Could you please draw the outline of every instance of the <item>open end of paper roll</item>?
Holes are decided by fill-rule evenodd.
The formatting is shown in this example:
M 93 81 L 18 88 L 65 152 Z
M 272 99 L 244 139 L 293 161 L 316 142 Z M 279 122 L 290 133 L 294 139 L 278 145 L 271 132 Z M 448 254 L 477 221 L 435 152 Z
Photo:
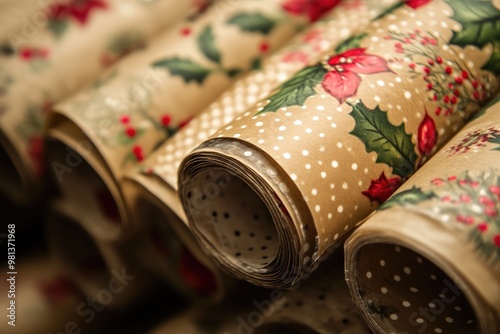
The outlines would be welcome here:
M 263 268 L 277 258 L 279 246 L 279 237 L 271 213 L 266 205 L 254 189 L 236 175 L 230 175 L 223 169 L 212 168 L 207 171 L 202 171 L 195 176 L 190 184 L 185 190 L 184 195 L 190 209 L 189 213 L 192 217 L 196 215 L 197 228 L 213 245 L 217 249 L 228 258 L 245 266 L 258 269 Z M 202 188 L 197 187 L 202 184 Z
M 81 213 L 80 220 L 92 234 L 107 240 L 115 240 L 121 232 L 122 228 L 121 224 L 123 215 L 117 203 L 116 198 L 119 194 L 113 194 L 108 186 L 89 163 L 79 154 L 60 141 L 52 139 L 47 142 L 48 159 L 54 179 L 66 200 L 74 204 L 75 207 L 81 208 Z
M 150 202 L 142 198 L 137 201 L 137 211 L 140 224 L 148 224 L 149 228 L 147 234 L 148 241 L 152 247 L 154 258 L 151 265 L 158 267 L 160 274 L 168 279 L 174 281 L 182 290 L 187 290 L 189 294 L 193 294 L 197 297 L 214 297 L 218 290 L 219 283 L 213 272 L 193 255 L 182 242 L 179 236 L 170 225 L 175 224 L 180 227 L 185 224 L 172 212 L 165 212 Z
M 472 307 L 465 294 L 449 276 L 433 263 L 410 249 L 383 243 L 363 245 L 357 252 L 357 290 L 355 297 L 367 316 L 385 333 L 442 333 L 467 334 L 480 332 L 478 322 Z
M 9 194 L 9 197 L 15 198 L 17 200 L 21 200 L 24 198 L 29 196 L 29 194 L 22 193 L 27 190 L 26 189 L 20 174 L 13 161 L 7 151 L 5 147 L 0 146 L 0 187 L 3 193 Z
M 58 215 L 56 219 L 52 219 L 49 225 L 48 236 L 49 244 L 55 256 L 64 268 L 86 295 L 95 298 L 103 287 L 107 287 L 113 277 L 107 267 L 106 262 L 101 253 L 97 245 L 89 234 L 81 227 L 77 223 L 63 215 Z

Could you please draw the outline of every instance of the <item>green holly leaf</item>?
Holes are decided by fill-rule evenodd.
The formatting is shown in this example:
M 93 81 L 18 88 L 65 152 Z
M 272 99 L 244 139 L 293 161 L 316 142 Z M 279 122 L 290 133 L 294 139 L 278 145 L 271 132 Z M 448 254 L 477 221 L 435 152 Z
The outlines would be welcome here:
M 250 67 L 251 70 L 260 70 L 262 67 L 262 62 L 261 58 L 257 57 L 252 60 Z
M 437 197 L 433 192 L 425 193 L 421 189 L 414 186 L 410 189 L 400 192 L 394 195 L 385 202 L 380 206 L 379 206 L 378 210 L 384 210 L 397 205 L 401 206 L 410 205 L 415 205 L 427 200 Z
M 360 42 L 369 34 L 365 33 L 363 33 L 358 35 L 352 36 L 341 43 L 335 48 L 335 53 L 342 53 L 350 49 L 356 48 L 360 48 Z
M 315 87 L 322 82 L 323 77 L 328 72 L 320 65 L 309 67 L 307 67 L 300 71 L 291 79 L 280 85 L 278 92 L 270 97 L 270 102 L 258 113 L 271 112 L 276 112 L 278 109 L 295 105 L 302 106 L 308 97 L 316 95 Z
M 233 78 L 242 73 L 244 71 L 242 70 L 237 68 L 234 68 L 226 70 L 226 74 L 230 77 Z
M 377 163 L 384 163 L 393 168 L 393 173 L 404 178 L 414 173 L 416 164 L 418 157 L 415 151 L 415 145 L 412 141 L 412 136 L 406 133 L 403 124 L 396 126 L 390 123 L 385 112 L 381 111 L 378 106 L 372 110 L 366 107 L 362 101 L 354 105 L 350 104 L 353 108 L 351 115 L 356 121 L 355 127 L 351 134 L 359 138 L 365 145 L 368 152 L 377 152 Z
M 69 27 L 69 23 L 67 21 L 63 20 L 50 20 L 48 26 L 50 27 L 49 28 L 56 37 L 56 38 L 60 38 Z
M 373 19 L 371 20 L 373 21 L 377 21 L 388 15 L 392 13 L 397 9 L 398 9 L 404 5 L 405 5 L 405 2 L 403 1 L 399 1 L 401 2 L 397 2 L 393 5 L 389 7 L 383 11 L 377 16 Z
M 500 75 L 500 41 L 494 41 L 493 44 L 493 51 L 491 56 L 489 60 L 483 67 L 483 69 L 487 70 L 497 75 Z
M 207 26 L 202 32 L 197 39 L 198 46 L 207 58 L 216 63 L 221 63 L 221 55 L 215 44 L 215 40 L 212 28 L 211 26 Z
M 496 144 L 499 146 L 497 147 L 492 150 L 500 151 L 500 136 L 495 136 L 497 137 L 490 138 L 488 141 L 489 143 Z
M 259 13 L 249 14 L 251 13 L 239 13 L 234 16 L 227 21 L 228 24 L 237 25 L 242 31 L 249 32 L 255 32 L 268 35 L 275 26 L 277 22 Z
M 493 72 L 498 75 L 500 72 L 500 11 L 489 1 L 465 0 L 458 1 L 454 0 L 447 0 L 448 5 L 453 8 L 454 13 L 453 18 L 462 25 L 462 30 L 454 33 L 450 43 L 464 47 L 468 45 L 473 45 L 481 48 L 488 44 L 493 43 L 494 48 L 492 56 L 484 68 Z
M 206 78 L 211 72 L 211 70 L 205 68 L 196 63 L 191 60 L 176 57 L 172 58 L 169 58 L 158 61 L 152 64 L 154 67 L 158 67 L 167 69 L 171 75 L 178 76 L 182 77 L 185 82 L 195 81 L 199 84 L 202 84 Z

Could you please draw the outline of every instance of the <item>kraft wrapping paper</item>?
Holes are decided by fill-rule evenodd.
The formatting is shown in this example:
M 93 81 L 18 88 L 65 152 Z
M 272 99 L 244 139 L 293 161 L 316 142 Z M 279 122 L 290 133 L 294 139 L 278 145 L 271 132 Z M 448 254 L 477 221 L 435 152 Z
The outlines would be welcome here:
M 266 98 L 213 135 L 184 160 L 179 170 L 179 195 L 188 217 L 188 224 L 206 251 L 230 273 L 257 285 L 272 287 L 291 287 L 302 272 L 314 269 L 318 258 L 330 247 L 341 244 L 343 236 L 385 200 L 464 124 L 498 88 L 496 58 L 500 51 L 497 37 L 490 26 L 477 24 L 482 20 L 499 14 L 498 4 L 485 1 L 409 1 L 389 9 L 363 33 L 349 39 L 321 61 L 305 68 Z M 480 28 L 485 30 L 481 36 L 473 34 Z M 248 252 L 249 247 L 258 248 L 258 252 Z
M 131 51 L 142 48 L 151 36 L 175 22 L 194 13 L 199 5 L 199 1 L 182 1 L 102 0 L 72 1 L 53 0 L 47 1 L 22 1 L 10 4 L 2 4 L 2 25 L 0 37 L 0 180 L 0 191 L 18 202 L 27 203 L 35 199 L 41 190 L 45 166 L 44 159 L 44 131 L 45 121 L 51 106 L 72 94 L 96 78 L 107 67 Z
M 236 82 L 231 89 L 226 92 L 155 152 L 144 162 L 127 173 L 122 187 L 132 218 L 140 224 L 144 225 L 148 232 L 142 232 L 144 243 L 144 262 L 162 272 L 169 280 L 178 281 L 178 257 L 181 249 L 190 250 L 198 260 L 205 264 L 210 270 L 212 278 L 196 284 L 200 287 L 193 289 L 201 292 L 215 289 L 215 297 L 222 297 L 235 285 L 204 253 L 185 224 L 186 220 L 176 192 L 177 184 L 177 169 L 182 159 L 211 133 L 215 132 L 221 124 L 226 123 L 264 96 L 274 87 L 289 78 L 309 60 L 330 49 L 338 42 L 352 34 L 353 30 L 359 29 L 363 22 L 367 25 L 370 18 L 376 16 L 380 11 L 380 3 L 360 3 L 354 7 L 351 2 L 347 1 L 340 4 L 323 20 L 317 22 L 300 34 L 284 47 L 263 62 L 262 69 L 251 72 Z M 209 275 L 200 272 L 199 277 Z M 210 282 L 218 283 L 210 288 Z M 180 283 L 186 283 L 187 279 L 182 279 Z M 356 27 L 351 23 L 356 21 Z
M 104 308 L 122 310 L 138 300 L 152 287 L 155 282 L 154 274 L 146 271 L 135 255 L 141 251 L 138 243 L 130 243 L 112 244 L 95 240 L 79 223 L 79 210 L 64 200 L 55 200 L 52 204 L 47 226 L 47 241 L 52 255 L 58 264 L 82 292 L 102 310 Z
M 346 275 L 352 295 L 371 328 L 378 333 L 396 332 L 401 333 L 429 332 L 442 333 L 497 333 L 500 329 L 500 205 L 500 97 L 494 103 L 465 127 L 417 173 L 411 178 L 358 229 L 351 235 L 346 244 Z
M 183 22 L 156 39 L 150 46 L 120 62 L 86 90 L 56 106 L 49 122 L 49 137 L 53 139 L 48 149 L 53 172 L 62 191 L 69 200 L 75 203 L 86 202 L 88 208 L 98 209 L 104 192 L 108 206 L 99 217 L 83 219 L 91 233 L 102 239 L 113 240 L 127 238 L 127 233 L 133 231 L 133 222 L 129 220 L 119 183 L 127 169 L 140 162 L 160 144 L 173 135 L 235 81 L 237 75 L 258 66 L 263 58 L 290 38 L 307 23 L 307 17 L 286 11 L 282 0 L 269 1 L 257 0 L 218 4 L 193 21 Z M 76 166 L 72 166 L 65 145 L 72 149 Z M 99 194 L 86 184 L 95 184 L 104 189 Z M 82 190 L 74 193 L 75 186 Z
M 15 333 L 30 334 L 49 333 L 64 328 L 65 324 L 75 316 L 75 311 L 82 299 L 81 293 L 55 261 L 47 257 L 41 255 L 26 258 L 17 262 L 18 275 L 16 279 L 16 295 L 15 300 L 16 312 L 15 327 L 8 324 L 11 320 L 6 317 L 10 303 L 7 293 L 10 289 L 10 283 L 2 276 L 1 288 L 5 292 L 0 299 L 0 306 L 4 314 L 0 323 L 0 331 L 6 334 Z M 7 272 L 7 267 L 2 266 L 2 271 Z M 83 325 L 83 321 L 77 325 Z
M 127 173 L 123 183 L 125 188 L 134 182 L 151 192 L 156 189 L 155 195 L 159 198 L 177 215 L 184 221 L 186 221 L 177 193 L 178 169 L 183 159 L 209 136 L 216 132 L 220 127 L 228 123 L 267 95 L 276 87 L 291 77 L 311 60 L 316 59 L 346 38 L 360 31 L 367 26 L 370 20 L 378 15 L 386 8 L 396 1 L 368 1 L 353 2 L 347 1 L 340 2 L 324 19 L 319 21 L 297 36 L 284 47 L 264 61 L 261 69 L 249 73 L 240 79 L 214 102 L 156 151 L 143 163 Z M 134 207 L 135 199 L 131 192 L 125 191 L 132 212 L 139 212 Z M 166 183 L 160 187 L 154 185 L 162 181 Z

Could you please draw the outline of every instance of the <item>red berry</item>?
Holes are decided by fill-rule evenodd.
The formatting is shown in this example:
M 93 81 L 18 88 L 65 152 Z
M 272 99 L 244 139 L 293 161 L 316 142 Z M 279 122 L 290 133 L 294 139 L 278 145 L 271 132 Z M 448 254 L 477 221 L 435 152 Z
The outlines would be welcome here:
M 469 75 L 469 73 L 467 71 L 463 70 L 462 73 L 462 78 L 464 79 L 468 79 Z
M 449 96 L 445 96 L 443 99 L 443 100 L 445 103 L 449 103 L 450 99 Z
M 432 83 L 428 83 L 427 88 L 429 89 L 427 90 L 432 90 L 433 86 Z
M 189 36 L 190 35 L 192 31 L 191 28 L 187 27 L 183 28 L 182 28 L 180 32 L 181 34 L 181 35 L 185 36 Z
M 500 186 L 499 186 L 494 185 L 489 188 L 489 189 L 491 193 L 496 195 L 500 195 Z
M 480 96 L 478 92 L 476 91 L 474 91 L 473 95 L 476 100 L 479 100 Z
M 411 69 L 415 69 L 416 68 L 416 64 L 414 63 L 410 63 L 409 66 Z
M 441 64 L 443 61 L 442 57 L 438 56 L 436 58 L 436 62 L 439 64 Z
M 403 47 L 401 43 L 395 43 L 395 47 L 398 48 L 402 48 Z
M 426 67 L 423 68 L 425 69 L 423 69 L 426 74 L 429 74 L 431 72 L 430 68 Z
M 428 44 L 428 41 L 424 39 L 422 41 L 421 39 L 421 44 L 425 46 L 426 45 Z
M 451 99 L 451 104 L 456 104 L 458 100 L 456 96 L 453 96 Z
M 450 75 L 451 74 L 453 73 L 453 69 L 452 68 L 448 66 L 448 67 L 445 68 L 446 73 Z
M 435 62 L 431 59 L 429 59 L 428 62 L 429 65 L 431 66 L 435 65 Z
M 171 123 L 171 116 L 169 115 L 163 115 L 161 118 L 161 122 L 164 127 L 168 127 Z
M 482 223 L 477 226 L 477 227 L 480 232 L 486 232 L 488 229 L 488 225 L 486 223 Z
M 473 87 L 476 88 L 480 85 L 479 84 L 477 81 L 473 81 L 472 84 Z
M 33 56 L 33 51 L 30 49 L 25 49 L 20 52 L 21 59 L 22 58 L 26 60 L 28 60 L 32 58 Z
M 442 108 L 441 107 L 437 107 L 435 113 L 437 114 L 435 115 L 440 115 L 442 111 Z
M 415 39 L 416 39 L 417 35 L 413 33 L 411 33 L 410 36 L 410 38 Z
M 120 122 L 123 124 L 128 124 L 130 121 L 130 117 L 127 115 L 125 115 L 120 118 Z
M 496 245 L 494 246 L 500 247 L 500 234 L 498 234 L 493 237 L 493 243 Z
M 265 53 L 269 51 L 270 47 L 268 43 L 264 41 L 265 42 L 262 42 L 259 46 L 259 48 L 260 52 Z
M 457 77 L 455 80 L 456 83 L 460 85 L 463 83 L 463 79 L 461 77 Z
M 131 138 L 135 137 L 136 133 L 136 130 L 134 128 L 130 127 L 126 128 L 125 132 L 127 136 Z
M 139 162 L 144 160 L 144 156 L 143 154 L 142 147 L 137 145 L 132 148 L 132 151 L 136 158 Z
M 455 89 L 453 93 L 454 95 L 458 97 L 459 95 L 460 97 L 460 91 L 457 89 Z
M 436 45 L 437 43 L 436 39 L 430 39 L 428 40 L 431 45 Z

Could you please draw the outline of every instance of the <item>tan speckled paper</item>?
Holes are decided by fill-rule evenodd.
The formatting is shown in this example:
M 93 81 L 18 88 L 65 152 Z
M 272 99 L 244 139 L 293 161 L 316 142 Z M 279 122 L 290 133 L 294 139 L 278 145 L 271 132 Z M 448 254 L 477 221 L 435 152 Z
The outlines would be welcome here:
M 67 199 L 75 203 L 86 203 L 87 215 L 100 212 L 99 217 L 83 219 L 91 233 L 102 239 L 112 240 L 123 239 L 134 229 L 128 215 L 120 188 L 119 181 L 128 169 L 138 162 L 142 161 L 160 144 L 173 135 L 235 81 L 236 76 L 254 67 L 275 48 L 287 41 L 306 23 L 306 17 L 293 15 L 282 9 L 283 0 L 250 0 L 216 4 L 194 20 L 187 20 L 161 35 L 146 48 L 128 57 L 109 70 L 96 82 L 86 90 L 56 106 L 49 123 L 49 142 L 48 151 L 53 173 Z M 99 208 L 102 198 L 106 198 L 107 208 Z M 86 184 L 94 184 L 102 190 L 96 190 Z M 66 147 L 73 149 L 74 153 L 68 153 Z M 80 191 L 74 192 L 76 186 Z
M 271 95 L 221 129 L 186 158 L 181 165 L 179 175 L 179 193 L 192 231 L 207 251 L 232 274 L 258 285 L 276 287 L 290 287 L 304 273 L 314 267 L 318 258 L 331 246 L 340 244 L 343 236 L 385 200 L 464 124 L 466 119 L 498 89 L 494 60 L 500 52 L 494 31 L 484 35 L 489 39 L 479 41 L 468 38 L 475 16 L 465 14 L 470 12 L 496 16 L 500 11 L 490 2 L 435 1 L 411 1 L 390 9 L 362 34 L 348 40 L 320 62 L 315 63 L 299 72 Z M 247 252 L 248 245 L 258 245 L 259 252 Z M 214 213 L 226 217 L 221 221 L 213 221 Z
M 64 1 L 60 0 L 36 1 L 2 1 L 0 13 L 0 188 L 1 194 L 23 204 L 31 202 L 39 196 L 45 176 L 44 139 L 45 120 L 52 105 L 71 95 L 96 78 L 110 65 L 131 51 L 142 48 L 153 35 L 196 11 L 200 2 L 161 0 L 157 1 L 125 0 Z
M 427 332 L 444 333 L 497 333 L 500 329 L 500 156 L 500 96 L 493 104 L 461 130 L 452 140 L 412 177 L 349 238 L 346 244 L 346 274 L 353 297 L 372 329 L 378 333 L 396 332 L 401 333 Z M 380 309 L 387 309 L 387 317 L 380 318 Z

